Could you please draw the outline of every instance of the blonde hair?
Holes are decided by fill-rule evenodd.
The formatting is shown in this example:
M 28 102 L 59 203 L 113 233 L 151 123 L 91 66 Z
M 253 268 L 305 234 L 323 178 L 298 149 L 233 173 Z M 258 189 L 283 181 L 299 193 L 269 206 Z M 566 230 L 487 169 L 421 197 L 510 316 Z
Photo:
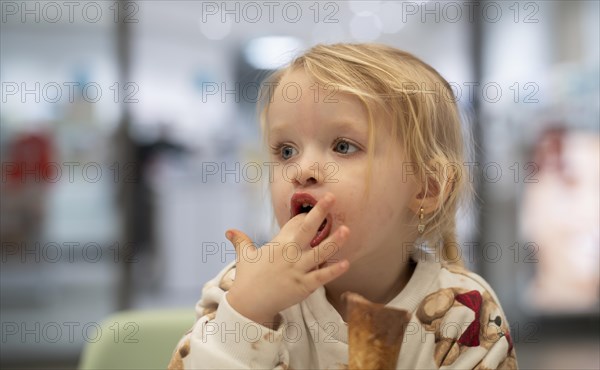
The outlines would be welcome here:
M 456 235 L 456 213 L 462 202 L 470 200 L 473 190 L 464 173 L 465 151 L 460 117 L 452 89 L 446 80 L 433 68 L 409 53 L 385 45 L 369 43 L 359 44 L 340 43 L 329 45 L 316 45 L 294 60 L 288 66 L 273 73 L 266 80 L 270 87 L 266 93 L 262 92 L 258 107 L 260 124 L 266 134 L 266 117 L 274 90 L 272 86 L 278 83 L 286 73 L 301 69 L 319 83 L 329 86 L 333 85 L 337 90 L 358 97 L 368 112 L 369 120 L 369 139 L 368 152 L 370 164 L 373 157 L 374 123 L 373 117 L 376 111 L 384 112 L 392 118 L 391 133 L 402 146 L 410 166 L 414 166 L 416 178 L 424 185 L 424 192 L 436 194 L 438 203 L 437 209 L 424 217 L 425 231 L 421 236 L 422 240 L 435 249 L 445 261 L 462 263 Z

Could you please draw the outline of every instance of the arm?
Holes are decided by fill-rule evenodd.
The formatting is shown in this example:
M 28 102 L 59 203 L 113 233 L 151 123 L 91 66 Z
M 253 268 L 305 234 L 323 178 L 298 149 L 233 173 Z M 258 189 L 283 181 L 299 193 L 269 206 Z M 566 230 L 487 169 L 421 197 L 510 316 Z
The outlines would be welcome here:
M 270 369 L 275 368 L 279 361 L 279 352 L 282 342 L 282 332 L 284 327 L 281 315 L 277 317 L 279 324 L 274 330 L 249 319 L 239 313 L 229 305 L 228 294 L 232 279 L 235 274 L 235 266 L 232 263 L 204 286 L 202 299 L 198 303 L 196 308 L 198 319 L 191 330 L 179 341 L 167 369 L 215 369 L 219 368 L 234 369 L 257 368 Z
M 203 291 L 203 298 L 197 308 L 201 317 L 180 344 L 174 354 L 173 368 L 225 368 L 229 369 L 250 368 L 273 368 L 278 361 L 278 350 L 281 345 L 284 325 L 280 312 L 304 300 L 318 288 L 344 274 L 349 266 L 346 259 L 318 269 L 336 250 L 329 246 L 341 247 L 347 239 L 349 232 L 348 228 L 342 225 L 318 245 L 313 248 L 309 244 L 335 201 L 333 195 L 327 194 L 308 213 L 298 214 L 285 224 L 278 235 L 269 243 L 259 249 L 242 231 L 229 230 L 226 235 L 236 249 L 235 273 L 231 273 L 229 280 L 221 278 L 209 282 Z M 285 248 L 290 246 L 299 247 L 300 257 L 293 262 L 286 257 Z M 205 309 L 215 308 L 213 318 Z M 265 254 L 263 248 L 270 248 Z

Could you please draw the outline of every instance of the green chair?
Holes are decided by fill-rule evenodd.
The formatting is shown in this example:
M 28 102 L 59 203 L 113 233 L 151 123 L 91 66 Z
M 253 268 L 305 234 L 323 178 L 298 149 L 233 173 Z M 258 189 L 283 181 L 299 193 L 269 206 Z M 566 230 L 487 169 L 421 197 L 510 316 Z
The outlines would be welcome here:
M 97 369 L 118 369 L 122 370 L 131 369 L 166 369 L 176 345 L 183 336 L 193 325 L 195 318 L 194 309 L 170 309 L 163 310 L 127 311 L 119 312 L 106 319 L 101 325 L 101 334 L 95 342 L 86 344 L 81 356 L 79 366 L 80 370 Z

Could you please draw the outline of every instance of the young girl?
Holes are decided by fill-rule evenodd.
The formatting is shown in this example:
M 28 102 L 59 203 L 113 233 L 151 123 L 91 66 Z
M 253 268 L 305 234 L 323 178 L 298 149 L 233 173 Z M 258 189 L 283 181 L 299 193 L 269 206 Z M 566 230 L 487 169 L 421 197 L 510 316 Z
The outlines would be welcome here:
M 262 129 L 271 153 L 270 193 L 280 232 L 269 243 L 259 248 L 241 230 L 227 230 L 226 236 L 236 248 L 237 258 L 206 285 L 196 308 L 198 320 L 176 347 L 169 369 L 261 368 L 266 369 L 343 369 L 348 365 L 348 332 L 341 293 L 355 291 L 372 302 L 408 311 L 410 315 L 396 368 L 512 369 L 518 367 L 508 324 L 493 291 L 482 278 L 462 268 L 455 235 L 455 214 L 460 202 L 468 197 L 470 186 L 463 167 L 463 143 L 459 115 L 449 84 L 431 67 L 408 53 L 379 44 L 317 45 L 269 78 L 260 111 Z

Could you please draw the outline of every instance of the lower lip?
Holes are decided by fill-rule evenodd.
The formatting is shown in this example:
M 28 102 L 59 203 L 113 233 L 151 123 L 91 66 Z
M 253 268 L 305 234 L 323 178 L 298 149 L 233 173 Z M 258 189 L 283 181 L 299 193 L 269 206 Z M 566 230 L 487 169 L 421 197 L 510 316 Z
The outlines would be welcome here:
M 315 237 L 311 240 L 310 245 L 313 248 L 320 244 L 329 234 L 331 230 L 332 226 L 331 218 L 328 215 L 327 219 L 327 222 L 325 226 L 322 230 L 318 231 Z

